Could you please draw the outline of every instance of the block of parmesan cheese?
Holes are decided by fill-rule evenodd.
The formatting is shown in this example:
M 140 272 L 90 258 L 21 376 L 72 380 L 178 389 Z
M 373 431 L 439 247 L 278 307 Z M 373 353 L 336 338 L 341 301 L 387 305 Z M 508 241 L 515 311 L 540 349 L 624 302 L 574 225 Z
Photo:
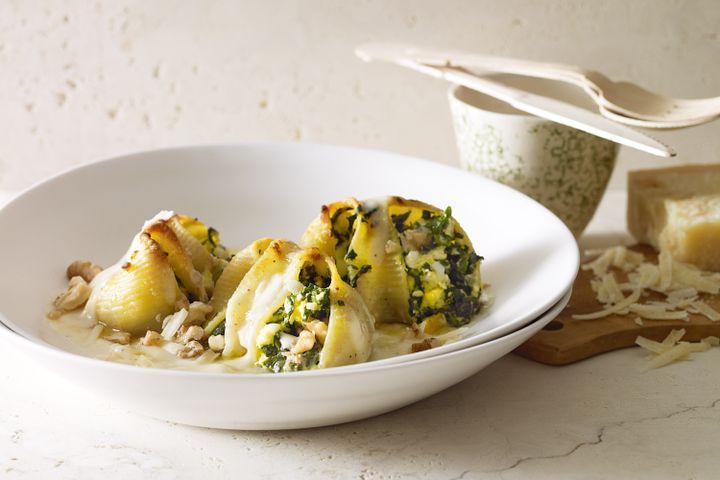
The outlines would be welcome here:
M 720 271 L 720 164 L 715 165 L 690 165 L 660 169 L 632 171 L 628 177 L 628 206 L 627 219 L 630 232 L 641 242 L 650 244 L 658 250 L 670 252 L 675 259 L 682 262 L 695 264 L 703 270 Z

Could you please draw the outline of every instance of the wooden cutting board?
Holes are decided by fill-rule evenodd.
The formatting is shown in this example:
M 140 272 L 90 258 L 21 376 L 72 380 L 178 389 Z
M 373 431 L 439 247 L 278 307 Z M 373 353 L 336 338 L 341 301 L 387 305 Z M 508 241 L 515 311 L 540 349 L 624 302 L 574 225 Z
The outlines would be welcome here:
M 635 339 L 639 335 L 658 341 L 664 339 L 671 330 L 683 328 L 687 331 L 682 340 L 697 341 L 711 335 L 720 336 L 720 321 L 714 323 L 703 315 L 689 314 L 689 321 L 677 320 L 651 320 L 643 319 L 643 325 L 639 325 L 634 322 L 635 314 L 622 315 L 612 315 L 601 319 L 578 321 L 571 318 L 573 314 L 587 313 L 597 311 L 602 308 L 590 286 L 590 280 L 594 277 L 591 271 L 580 270 L 573 286 L 573 293 L 566 308 L 542 330 L 525 343 L 516 349 L 515 353 L 538 362 L 551 365 L 563 365 L 579 361 L 604 352 L 635 345 Z M 656 262 L 656 253 L 648 246 L 634 246 L 630 249 L 642 252 L 648 261 Z M 720 295 L 706 295 L 699 297 L 715 309 L 720 311 Z M 664 295 L 654 293 L 643 300 L 664 300 Z M 622 278 L 618 275 L 618 282 Z

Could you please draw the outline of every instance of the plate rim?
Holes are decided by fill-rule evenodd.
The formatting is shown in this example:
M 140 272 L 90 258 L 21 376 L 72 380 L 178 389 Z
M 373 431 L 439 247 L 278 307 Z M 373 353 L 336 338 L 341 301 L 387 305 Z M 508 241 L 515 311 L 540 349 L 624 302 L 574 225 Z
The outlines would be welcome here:
M 284 372 L 280 374 L 270 373 L 249 373 L 211 372 L 153 367 L 145 367 L 106 360 L 78 354 L 47 344 L 42 344 L 11 329 L 1 319 L 5 317 L 0 313 L 0 338 L 11 343 L 25 343 L 26 347 L 39 349 L 58 357 L 103 368 L 105 367 L 130 372 L 145 373 L 149 375 L 168 375 L 172 377 L 202 377 L 210 379 L 235 379 L 239 380 L 256 379 L 261 382 L 270 379 L 299 379 L 307 377 L 327 377 L 351 375 L 359 375 L 367 373 L 398 368 L 405 368 L 434 361 L 440 358 L 460 355 L 467 351 L 483 348 L 489 348 L 501 342 L 510 340 L 522 335 L 527 330 L 539 323 L 552 321 L 557 315 L 544 315 L 505 335 L 454 351 L 428 357 L 381 365 L 371 362 L 320 369 L 292 372 Z M 569 290 L 566 294 L 573 293 Z

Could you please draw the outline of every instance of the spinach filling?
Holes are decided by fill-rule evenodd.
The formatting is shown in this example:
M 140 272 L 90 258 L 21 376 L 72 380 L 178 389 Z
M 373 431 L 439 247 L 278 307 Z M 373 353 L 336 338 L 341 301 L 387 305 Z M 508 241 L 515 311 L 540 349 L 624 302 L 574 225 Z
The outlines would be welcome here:
M 319 362 L 320 351 L 322 347 L 318 344 L 314 345 L 311 349 L 297 356 L 299 362 L 289 359 L 287 352 L 281 349 L 278 335 L 274 340 L 272 344 L 262 346 L 263 359 L 259 364 L 274 373 L 279 373 L 285 371 L 298 371 L 310 369 L 316 366 Z
M 274 312 L 266 327 L 277 329 L 268 343 L 259 346 L 262 355 L 257 364 L 275 373 L 286 371 L 296 371 L 310 369 L 318 365 L 322 344 L 317 340 L 309 350 L 299 353 L 293 353 L 291 343 L 283 343 L 282 339 L 295 337 L 296 342 L 306 323 L 316 320 L 328 323 L 330 315 L 330 298 L 329 279 L 317 274 L 316 268 L 303 268 L 299 277 L 300 281 L 305 284 L 304 288 L 300 293 L 287 295 L 283 305 Z M 279 325 L 276 327 L 269 326 L 273 324 Z
M 364 274 L 371 270 L 371 265 L 367 264 L 361 265 L 359 268 L 352 264 L 348 264 L 348 272 L 347 276 L 342 279 L 353 288 L 357 287 L 357 283 L 360 277 Z
M 355 288 L 360 277 L 372 269 L 371 265 L 367 264 L 358 265 L 353 262 L 357 257 L 357 252 L 349 247 L 355 227 L 355 222 L 358 221 L 367 223 L 368 219 L 378 208 L 374 208 L 366 211 L 360 206 L 356 208 L 348 207 L 340 208 L 334 212 L 330 219 L 332 236 L 336 239 L 335 258 L 344 260 L 337 264 L 342 279 L 352 287 Z
M 337 248 L 347 250 L 349 244 L 352 236 L 353 226 L 358 215 L 357 211 L 350 207 L 343 207 L 337 209 L 330 218 L 331 229 L 331 233 L 337 242 Z
M 412 318 L 419 323 L 430 316 L 442 314 L 449 326 L 457 327 L 467 324 L 473 316 L 482 309 L 480 279 L 478 270 L 482 257 L 478 256 L 464 240 L 462 235 L 455 227 L 451 209 L 449 206 L 444 212 L 438 213 L 423 209 L 421 218 L 411 224 L 408 222 L 410 211 L 392 216 L 392 220 L 400 236 L 408 279 L 408 286 L 410 291 L 409 312 Z
M 220 335 L 224 335 L 225 333 L 225 327 L 226 323 L 224 319 L 211 333 L 210 336 Z

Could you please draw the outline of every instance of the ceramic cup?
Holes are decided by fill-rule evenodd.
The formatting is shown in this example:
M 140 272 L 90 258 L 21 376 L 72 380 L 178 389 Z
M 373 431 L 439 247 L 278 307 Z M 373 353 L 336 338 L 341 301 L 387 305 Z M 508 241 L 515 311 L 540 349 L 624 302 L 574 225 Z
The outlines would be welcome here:
M 515 188 L 543 204 L 560 218 L 578 238 L 591 219 L 603 195 L 615 164 L 618 148 L 615 143 L 578 130 L 527 114 L 491 97 L 463 87 L 455 86 L 450 89 L 449 98 L 461 163 L 463 168 Z

